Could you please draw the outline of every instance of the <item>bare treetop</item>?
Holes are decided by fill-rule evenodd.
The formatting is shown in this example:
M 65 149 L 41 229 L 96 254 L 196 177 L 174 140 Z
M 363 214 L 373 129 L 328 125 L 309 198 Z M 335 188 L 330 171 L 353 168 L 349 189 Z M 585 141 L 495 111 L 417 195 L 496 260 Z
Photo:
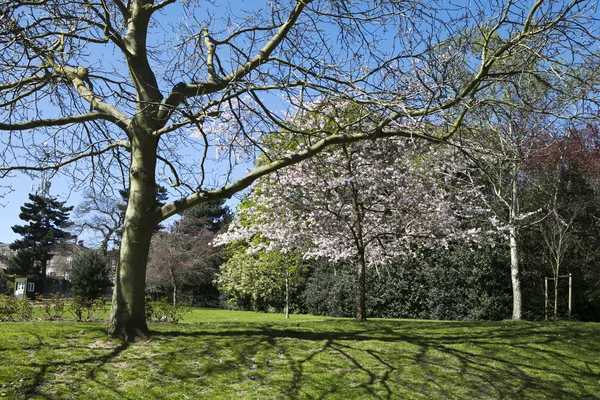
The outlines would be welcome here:
M 209 171 L 216 169 L 214 147 L 220 148 L 217 159 L 229 165 L 255 156 L 266 133 L 285 129 L 287 113 L 304 109 L 307 103 L 323 97 L 346 97 L 368 104 L 371 110 L 386 117 L 375 131 L 366 133 L 375 136 L 398 127 L 392 123 L 416 120 L 445 126 L 446 131 L 472 107 L 483 100 L 477 93 L 507 75 L 526 72 L 543 79 L 547 73 L 571 79 L 588 62 L 595 48 L 595 2 L 480 2 L 466 6 L 444 2 L 316 1 L 251 2 L 247 3 L 153 1 L 48 1 L 3 1 L 2 8 L 0 111 L 3 148 L 2 172 L 70 166 L 69 172 L 80 178 L 111 176 L 122 182 L 124 157 L 130 149 L 133 129 L 162 139 L 158 147 L 159 179 L 167 180 L 187 195 L 201 189 L 214 189 L 229 182 L 212 180 Z M 36 147 L 48 140 L 51 155 L 41 163 Z M 87 168 L 90 157 L 95 168 Z

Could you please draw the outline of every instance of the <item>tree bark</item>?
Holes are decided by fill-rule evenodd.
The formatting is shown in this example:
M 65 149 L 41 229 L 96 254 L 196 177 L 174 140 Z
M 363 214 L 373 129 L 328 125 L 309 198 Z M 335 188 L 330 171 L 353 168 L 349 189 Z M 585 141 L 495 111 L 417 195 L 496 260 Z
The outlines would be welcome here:
M 521 292 L 519 262 L 517 240 L 517 231 L 516 227 L 511 226 L 509 230 L 510 242 L 511 275 L 513 296 L 513 306 L 512 319 L 520 320 L 522 316 L 522 297 Z
M 554 287 L 554 317 L 555 321 L 557 319 L 558 299 L 558 282 L 559 284 L 558 277 L 558 273 L 555 274 Z M 558 272 L 558 267 L 557 270 Z
M 366 264 L 364 254 L 364 249 L 361 249 L 362 251 L 359 250 L 359 260 L 357 268 L 357 287 L 356 310 L 356 315 L 355 317 L 357 321 L 362 322 L 366 321 Z
M 512 319 L 519 320 L 522 318 L 522 299 L 519 262 L 518 245 L 518 225 L 517 217 L 519 212 L 518 201 L 517 165 L 513 167 L 511 206 L 509 212 L 509 239 L 511 266 L 511 275 L 513 295 L 513 306 Z
M 288 319 L 289 319 L 289 273 L 286 272 L 285 283 L 285 318 Z
M 357 190 L 352 180 L 350 180 L 349 185 L 351 197 L 354 220 L 352 229 L 353 233 L 358 257 L 357 262 L 357 285 L 356 302 L 355 319 L 360 322 L 366 321 L 366 269 L 365 246 L 362 226 L 363 216 Z M 347 161 L 346 170 L 351 174 L 353 173 L 352 158 L 347 146 L 344 143 L 343 148 Z
M 169 267 L 169 271 L 171 279 L 171 282 L 173 286 L 173 305 L 176 305 L 177 303 L 177 285 L 174 274 L 173 268 Z
M 150 335 L 145 318 L 145 276 L 150 244 L 154 228 L 159 223 L 158 212 L 159 208 L 155 198 L 155 170 L 156 162 L 155 149 L 157 142 L 148 137 L 144 141 L 137 139 L 132 144 L 129 195 L 124 222 L 123 235 L 120 250 L 119 266 L 115 283 L 108 331 L 110 336 L 129 342 L 134 341 L 138 338 L 146 338 Z

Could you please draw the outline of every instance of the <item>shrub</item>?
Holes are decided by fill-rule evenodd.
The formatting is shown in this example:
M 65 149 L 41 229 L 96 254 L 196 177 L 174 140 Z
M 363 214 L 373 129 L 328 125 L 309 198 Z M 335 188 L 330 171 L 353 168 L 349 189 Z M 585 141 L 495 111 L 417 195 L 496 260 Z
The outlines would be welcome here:
M 12 320 L 15 313 L 17 313 L 18 307 L 17 300 L 13 296 L 5 295 L 0 295 L 0 320 L 4 321 L 8 320 Z
M 429 319 L 446 320 L 496 320 L 510 317 L 511 295 L 510 272 L 504 249 L 500 248 L 471 249 L 460 247 L 452 247 L 448 249 L 435 249 L 423 250 L 415 256 L 395 259 L 385 265 L 367 270 L 367 312 L 369 317 Z M 354 315 L 355 305 L 356 275 L 354 265 L 341 264 L 335 267 L 317 268 L 309 281 L 305 294 L 308 311 L 313 314 L 350 317 Z
M 80 322 L 83 318 L 83 314 L 87 307 L 84 299 L 80 296 L 74 296 L 68 301 L 67 306 L 67 310 Z
M 110 271 L 107 262 L 101 252 L 97 251 L 86 251 L 75 258 L 71 265 L 70 278 L 73 285 L 72 292 L 74 296 L 78 296 L 86 300 L 91 301 L 103 295 L 106 288 L 110 283 L 109 277 Z
M 146 318 L 149 320 L 159 322 L 168 322 L 176 324 L 182 319 L 185 313 L 189 312 L 189 309 L 180 304 L 171 304 L 165 296 L 158 301 L 146 303 Z M 150 299 L 147 295 L 146 300 Z
M 84 312 L 87 313 L 86 319 L 92 319 L 104 310 L 106 304 L 106 300 L 104 296 L 100 296 L 93 300 L 89 300 L 84 298 L 80 296 L 73 296 L 67 304 L 67 308 L 70 313 L 80 322 L 83 318 Z
M 17 313 L 21 319 L 32 319 L 33 315 L 33 307 L 32 302 L 27 299 L 28 298 L 24 298 L 16 301 L 17 305 Z
M 65 305 L 63 296 L 59 293 L 55 293 L 49 300 L 42 300 L 44 308 L 44 313 L 47 319 L 51 320 L 57 318 L 61 318 L 65 310 Z M 37 299 L 41 300 L 41 295 L 39 295 Z
M 349 317 L 354 316 L 356 300 L 356 275 L 354 267 L 350 264 L 329 264 L 323 263 L 316 266 L 312 275 L 309 279 L 304 294 L 304 303 L 309 313 L 316 315 L 326 315 L 340 317 Z

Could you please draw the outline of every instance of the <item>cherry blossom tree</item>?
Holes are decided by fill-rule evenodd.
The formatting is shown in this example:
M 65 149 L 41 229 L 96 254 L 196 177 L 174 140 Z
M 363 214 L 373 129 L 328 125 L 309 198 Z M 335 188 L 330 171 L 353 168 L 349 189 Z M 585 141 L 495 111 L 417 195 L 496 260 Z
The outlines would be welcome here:
M 442 246 L 453 240 L 481 240 L 482 233 L 476 229 L 463 229 L 465 223 L 485 212 L 478 203 L 479 194 L 472 186 L 460 186 L 461 175 L 466 167 L 461 154 L 447 147 L 427 145 L 410 139 L 394 138 L 382 140 L 347 144 L 322 152 L 318 155 L 260 180 L 248 199 L 250 205 L 240 209 L 241 214 L 228 232 L 217 242 L 224 243 L 245 239 L 253 250 L 300 251 L 307 258 L 325 259 L 332 262 L 349 261 L 355 263 L 357 272 L 357 289 L 356 319 L 363 322 L 366 318 L 366 295 L 365 274 L 368 267 L 375 268 L 391 258 L 408 253 L 416 246 Z M 349 108 L 348 104 L 331 107 L 330 113 Z M 304 125 L 320 122 L 305 116 L 301 120 Z M 343 124 L 343 118 L 331 118 L 330 123 Z M 313 119 L 322 119 L 321 114 Z M 365 129 L 370 124 L 364 121 Z M 253 240 L 258 235 L 262 240 Z
M 484 90 L 511 75 L 587 75 L 578 83 L 587 89 L 595 80 L 587 79 L 595 58 L 595 1 L 512 1 L 456 5 L 442 1 L 409 0 L 404 2 L 308 0 L 260 1 L 243 4 L 210 1 L 146 0 L 85 0 L 70 2 L 59 0 L 0 0 L 0 132 L 0 174 L 4 177 L 44 170 L 72 178 L 76 188 L 84 185 L 129 187 L 118 271 L 109 325 L 109 334 L 129 341 L 149 334 L 144 315 L 144 286 L 150 242 L 155 226 L 167 218 L 205 201 L 229 198 L 259 178 L 313 156 L 331 145 L 394 136 L 416 137 L 436 135 L 440 141 L 453 135 L 469 112 L 489 98 Z M 316 100 L 336 96 L 366 103 L 382 117 L 371 130 L 348 133 L 347 126 L 319 127 L 321 135 L 305 149 L 268 162 L 238 178 L 233 167 L 241 162 L 251 162 L 270 134 L 289 127 L 288 115 L 294 115 Z M 156 184 L 170 184 L 176 199 L 162 206 L 155 200 Z M 413 130 L 409 122 L 426 122 L 437 129 Z M 534 69 L 518 60 L 541 59 Z M 316 133 L 286 129 L 290 136 Z M 505 59 L 515 59 L 510 68 L 498 67 Z M 458 64 L 467 72 L 456 74 Z

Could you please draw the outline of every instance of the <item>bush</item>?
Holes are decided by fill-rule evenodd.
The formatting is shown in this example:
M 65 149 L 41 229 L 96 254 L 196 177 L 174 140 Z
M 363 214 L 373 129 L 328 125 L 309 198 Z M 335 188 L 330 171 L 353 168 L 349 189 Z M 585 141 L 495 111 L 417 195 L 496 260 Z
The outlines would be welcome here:
M 106 288 L 110 283 L 109 275 L 111 274 L 106 260 L 100 251 L 86 251 L 74 259 L 71 265 L 70 278 L 73 286 L 72 291 L 73 296 L 78 296 L 88 301 L 92 301 L 103 295 Z
M 18 307 L 17 300 L 13 296 L 7 295 L 0 295 L 0 321 L 12 320 L 15 313 L 17 313 Z
M 20 318 L 25 320 L 30 319 L 32 319 L 33 315 L 33 303 L 26 298 L 21 299 L 16 301 L 17 305 L 17 314 Z
M 80 322 L 83 318 L 84 311 L 85 313 L 86 311 L 88 320 L 92 319 L 104 310 L 106 304 L 106 300 L 104 296 L 100 296 L 93 300 L 89 300 L 84 298 L 80 296 L 74 296 L 68 301 L 67 306 L 68 311 Z
M 436 249 L 424 250 L 415 256 L 395 259 L 385 265 L 367 270 L 367 313 L 369 317 L 449 320 L 497 320 L 509 317 L 511 308 L 511 289 L 509 264 L 503 248 L 489 248 L 472 250 L 468 248 L 454 247 L 449 249 Z M 356 273 L 353 265 L 342 264 L 335 267 L 320 268 L 316 269 L 308 284 L 305 294 L 308 311 L 313 314 L 351 317 L 355 311 Z
M 324 263 L 315 266 L 314 272 L 308 281 L 304 294 L 304 303 L 308 312 L 315 315 L 326 315 L 338 317 L 349 317 L 354 316 L 355 312 L 356 296 L 356 274 L 354 266 L 350 264 L 339 264 L 337 265 Z
M 74 296 L 68 301 L 67 306 L 67 310 L 80 322 L 83 318 L 83 314 L 87 307 L 86 301 L 80 296 Z
M 176 324 L 182 319 L 185 313 L 189 312 L 189 309 L 180 304 L 171 304 L 165 296 L 158 301 L 146 303 L 146 319 L 157 322 L 168 322 Z M 149 296 L 145 297 L 148 301 Z
M 57 294 L 53 294 L 52 298 L 48 300 L 42 300 L 42 295 L 38 295 L 38 300 L 43 301 L 44 311 L 45 317 L 50 320 L 57 318 L 61 318 L 65 310 L 65 304 L 63 296 L 59 293 L 55 293 Z
M 30 301 L 26 298 L 18 300 L 12 296 L 8 295 L 0 295 L 0 321 L 7 320 L 13 320 L 15 315 L 24 320 L 32 318 L 33 311 L 33 307 Z

